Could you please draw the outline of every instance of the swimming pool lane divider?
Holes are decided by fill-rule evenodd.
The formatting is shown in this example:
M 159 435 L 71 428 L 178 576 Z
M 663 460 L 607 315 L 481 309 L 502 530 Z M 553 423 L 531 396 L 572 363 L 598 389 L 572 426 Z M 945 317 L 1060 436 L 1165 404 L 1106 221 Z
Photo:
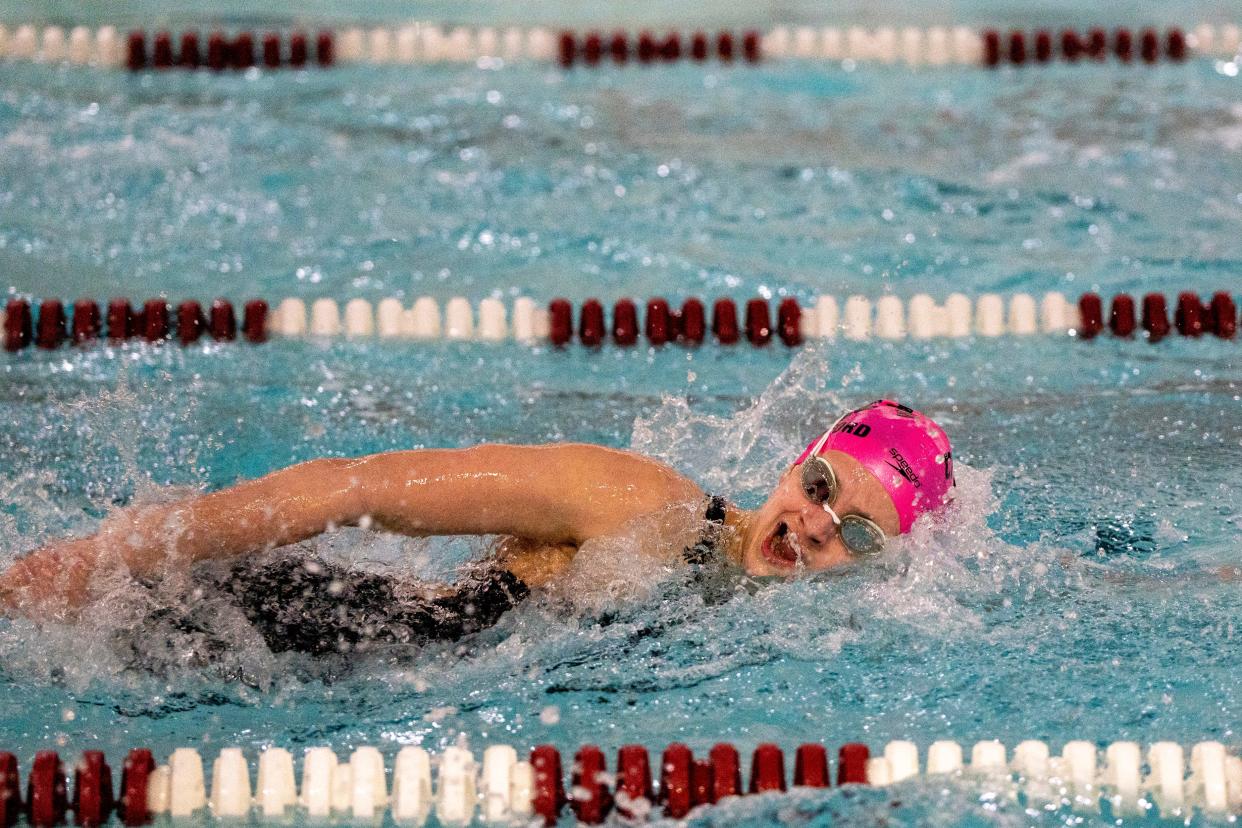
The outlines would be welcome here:
M 1165 294 L 1147 293 L 1138 305 L 1127 293 L 1113 296 L 1106 316 L 1104 302 L 1096 293 L 1085 293 L 1073 305 L 1059 292 L 1047 292 L 1037 301 L 1031 294 L 983 294 L 974 299 L 956 292 L 939 304 L 928 294 L 917 294 L 907 302 L 892 294 L 873 300 L 856 294 L 839 303 L 834 296 L 820 296 L 807 308 L 790 296 L 778 301 L 774 320 L 768 300 L 756 297 L 745 302 L 743 315 L 732 298 L 715 299 L 709 315 L 703 300 L 688 298 L 676 309 L 664 297 L 647 300 L 643 317 L 633 299 L 619 299 L 613 306 L 610 324 L 601 301 L 588 298 L 576 312 L 568 299 L 554 299 L 543 309 L 527 296 L 514 300 L 510 314 L 501 300 L 488 297 L 475 306 L 463 296 L 450 299 L 442 310 L 434 298 L 423 296 L 408 307 L 392 296 L 375 305 L 358 297 L 341 306 L 336 300 L 287 298 L 272 307 L 261 298 L 244 303 L 240 325 L 232 303 L 218 298 L 206 308 L 192 299 L 173 306 L 164 298 L 153 298 L 137 309 L 125 298 L 112 298 L 102 310 L 94 300 L 78 300 L 69 311 L 59 299 L 45 299 L 34 308 L 27 299 L 11 299 L 0 315 L 5 350 L 16 353 L 32 346 L 51 351 L 66 343 L 85 345 L 105 339 L 111 343 L 176 341 L 187 346 L 203 341 L 264 343 L 271 337 L 328 339 L 439 340 L 516 341 L 533 344 L 631 347 L 639 344 L 696 346 L 711 341 L 726 347 L 744 341 L 761 348 L 776 340 L 792 348 L 814 339 L 883 340 L 1050 335 L 1092 339 L 1106 332 L 1117 338 L 1143 337 L 1153 343 L 1170 336 L 1235 338 L 1239 322 L 1237 305 L 1229 292 L 1216 292 L 1206 304 L 1196 292 L 1181 292 L 1171 319 Z
M 569 811 L 580 824 L 600 824 L 614 814 L 634 823 L 652 817 L 682 819 L 695 808 L 714 805 L 731 797 L 785 792 L 791 788 L 827 788 L 833 785 L 832 763 L 824 744 L 808 743 L 796 747 L 791 778 L 780 746 L 765 742 L 753 750 L 746 787 L 739 750 L 729 742 L 716 744 L 699 759 L 686 744 L 675 743 L 664 748 L 654 775 L 647 748 L 633 743 L 620 748 L 611 774 L 603 750 L 591 744 L 578 748 L 568 769 L 554 745 L 538 745 L 524 758 L 510 745 L 489 745 L 480 766 L 470 749 L 451 746 L 435 757 L 420 747 L 404 746 L 392 757 L 391 774 L 379 748 L 360 746 L 343 762 L 331 747 L 314 747 L 304 751 L 300 789 L 291 752 L 275 746 L 259 752 L 253 788 L 250 764 L 241 748 L 224 747 L 206 775 L 202 756 L 194 748 L 178 748 L 160 765 L 149 749 L 131 749 L 123 763 L 118 788 L 104 753 L 88 749 L 73 769 L 72 793 L 62 759 L 53 751 L 38 751 L 31 765 L 23 800 L 18 757 L 0 751 L 0 826 L 13 826 L 23 814 L 30 826 L 63 825 L 72 810 L 74 825 L 99 826 L 115 815 L 123 825 L 145 825 L 157 819 L 200 821 L 205 814 L 226 821 L 286 822 L 295 815 L 318 822 L 379 823 L 387 813 L 397 825 L 422 825 L 433 812 L 440 825 L 542 823 L 554 826 Z M 877 756 L 863 743 L 844 744 L 837 750 L 835 785 L 889 786 L 917 778 L 956 778 L 1028 807 L 1068 807 L 1076 811 L 1142 818 L 1153 812 L 1166 819 L 1186 820 L 1197 812 L 1214 818 L 1242 813 L 1242 761 L 1215 740 L 1194 744 L 1188 758 L 1181 744 L 1166 741 L 1150 744 L 1144 757 L 1140 743 L 1118 740 L 1100 751 L 1093 742 L 1071 741 L 1055 756 L 1043 741 L 1024 741 L 1010 753 L 1000 741 L 978 741 L 967 758 L 957 741 L 936 741 L 929 746 L 922 766 L 919 748 L 911 741 L 891 741 Z
M 536 27 L 447 27 L 427 22 L 404 25 L 320 30 L 313 33 L 297 29 L 269 31 L 258 35 L 249 30 L 121 31 L 109 24 L 98 28 L 24 25 L 0 28 L 0 59 L 148 70 L 189 69 L 233 70 L 325 68 L 348 63 L 394 64 L 469 63 L 525 60 L 588 67 L 629 64 L 654 65 L 681 61 L 737 63 L 790 59 L 925 66 L 970 65 L 991 67 L 1113 61 L 1120 64 L 1178 63 L 1194 56 L 1235 59 L 1242 47 L 1242 32 L 1237 25 L 1199 25 L 1187 31 L 1180 28 L 1002 29 L 955 26 L 909 27 L 776 27 L 768 31 L 581 31 Z

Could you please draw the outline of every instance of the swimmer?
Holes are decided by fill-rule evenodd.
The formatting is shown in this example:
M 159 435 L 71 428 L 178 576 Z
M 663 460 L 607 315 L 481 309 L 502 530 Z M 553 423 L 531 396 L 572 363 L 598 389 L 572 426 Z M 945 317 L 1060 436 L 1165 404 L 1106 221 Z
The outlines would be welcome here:
M 656 514 L 666 517 L 659 559 L 695 566 L 716 558 L 756 576 L 784 576 L 825 570 L 882 552 L 888 539 L 909 531 L 916 518 L 949 502 L 954 484 L 950 441 L 928 416 L 886 399 L 849 412 L 810 444 L 784 472 L 763 506 L 749 512 L 708 494 L 668 466 L 636 453 L 583 444 L 529 446 L 481 445 L 468 449 L 399 451 L 349 459 L 314 459 L 229 488 L 173 503 L 128 507 L 105 519 L 94 536 L 54 543 L 18 559 L 0 578 L 0 611 L 42 620 L 69 620 L 95 597 L 96 573 L 118 565 L 139 581 L 212 559 L 233 559 L 234 569 L 214 582 L 215 592 L 238 604 L 274 650 L 325 652 L 364 648 L 370 640 L 409 642 L 453 638 L 488 626 L 532 591 L 553 585 L 586 541 L 619 534 L 630 521 Z M 485 573 L 447 591 L 412 602 L 398 578 L 343 570 L 304 555 L 255 566 L 251 554 L 297 543 L 347 524 L 412 536 L 493 535 L 503 538 Z

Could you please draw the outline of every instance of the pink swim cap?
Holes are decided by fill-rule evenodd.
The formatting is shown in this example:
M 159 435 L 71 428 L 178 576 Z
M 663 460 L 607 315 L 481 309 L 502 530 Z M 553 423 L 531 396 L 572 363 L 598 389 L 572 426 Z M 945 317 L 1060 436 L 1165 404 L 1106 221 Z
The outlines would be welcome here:
M 944 430 L 926 415 L 892 401 L 879 400 L 842 416 L 831 428 L 807 447 L 797 460 L 799 464 L 809 457 L 831 449 L 841 451 L 853 457 L 879 480 L 893 500 L 899 517 L 901 533 L 907 533 L 919 514 L 937 509 L 949 500 L 954 481 L 950 442 Z

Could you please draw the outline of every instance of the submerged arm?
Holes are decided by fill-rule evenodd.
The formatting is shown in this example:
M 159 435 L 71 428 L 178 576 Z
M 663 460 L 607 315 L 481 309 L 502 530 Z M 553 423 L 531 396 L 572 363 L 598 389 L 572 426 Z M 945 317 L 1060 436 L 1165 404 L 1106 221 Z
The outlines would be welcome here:
M 634 454 L 586 445 L 518 446 L 485 445 L 463 450 L 427 450 L 386 453 L 355 459 L 324 459 L 307 462 L 229 488 L 174 503 L 127 508 L 105 520 L 95 536 L 48 545 L 19 560 L 0 576 L 0 608 L 56 615 L 87 602 L 91 579 L 102 563 L 124 563 L 135 576 L 155 575 L 167 562 L 190 563 L 211 558 L 224 558 L 305 540 L 335 525 L 353 524 L 370 517 L 384 528 L 412 535 L 502 534 L 555 544 L 577 544 L 669 502 L 697 497 L 695 486 L 663 465 Z

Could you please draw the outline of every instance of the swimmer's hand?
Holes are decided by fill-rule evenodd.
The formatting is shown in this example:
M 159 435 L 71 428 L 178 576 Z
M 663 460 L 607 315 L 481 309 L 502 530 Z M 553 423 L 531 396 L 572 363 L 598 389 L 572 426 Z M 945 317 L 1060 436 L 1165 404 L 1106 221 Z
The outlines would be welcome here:
M 0 615 L 28 617 L 40 621 L 69 621 L 75 616 L 76 610 L 88 600 L 90 578 L 95 569 L 96 545 L 91 538 L 57 543 L 19 559 L 0 575 Z
M 184 568 L 206 559 L 230 557 L 299 542 L 340 525 L 365 525 L 414 536 L 455 535 L 502 535 L 548 546 L 577 548 L 583 541 L 610 533 L 639 515 L 655 512 L 674 503 L 695 503 L 703 496 L 697 486 L 664 465 L 633 453 L 579 443 L 541 446 L 482 445 L 467 449 L 392 452 L 353 459 L 324 459 L 307 462 L 223 490 L 173 503 L 129 507 L 107 518 L 93 537 L 56 543 L 30 553 L 0 575 L 0 610 L 36 618 L 67 619 L 92 598 L 92 587 L 101 571 L 120 569 L 140 578 L 158 576 L 166 567 Z M 537 581 L 540 575 L 532 567 L 528 576 Z

